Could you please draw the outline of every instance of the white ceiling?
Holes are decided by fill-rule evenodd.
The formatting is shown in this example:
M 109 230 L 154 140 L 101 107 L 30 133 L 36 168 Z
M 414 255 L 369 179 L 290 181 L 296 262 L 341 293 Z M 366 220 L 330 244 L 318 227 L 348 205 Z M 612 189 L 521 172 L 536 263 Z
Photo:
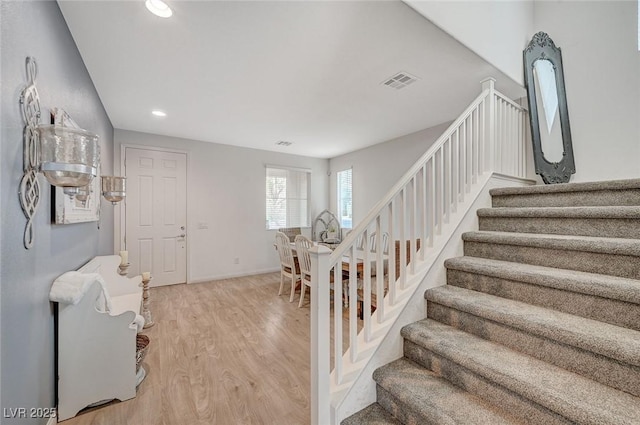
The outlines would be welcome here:
M 407 134 L 454 119 L 480 93 L 480 80 L 488 76 L 497 77 L 497 88 L 510 96 L 522 96 L 525 92 L 511 80 L 400 1 L 174 1 L 166 0 L 174 12 L 173 17 L 165 19 L 154 16 L 144 7 L 144 0 L 112 1 L 59 1 L 60 7 L 114 128 L 326 158 L 332 157 Z M 420 78 L 417 82 L 399 91 L 380 84 L 399 71 L 406 71 Z M 151 109 L 161 109 L 169 115 L 165 118 L 151 116 Z M 294 143 L 287 147 L 275 145 L 280 139 Z

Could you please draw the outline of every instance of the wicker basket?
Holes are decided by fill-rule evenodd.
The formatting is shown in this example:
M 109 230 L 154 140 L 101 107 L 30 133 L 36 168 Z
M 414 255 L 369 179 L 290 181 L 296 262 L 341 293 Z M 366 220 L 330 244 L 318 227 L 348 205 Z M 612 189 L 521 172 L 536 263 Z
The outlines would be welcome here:
M 149 344 L 150 340 L 148 336 L 140 334 L 136 335 L 136 373 L 138 373 L 140 367 L 148 351 Z

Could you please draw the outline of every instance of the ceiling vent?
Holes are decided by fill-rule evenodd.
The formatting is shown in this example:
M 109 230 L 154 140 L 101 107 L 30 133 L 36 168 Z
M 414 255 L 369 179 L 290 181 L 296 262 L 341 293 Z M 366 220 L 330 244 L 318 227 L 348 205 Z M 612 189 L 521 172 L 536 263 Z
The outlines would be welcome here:
M 400 72 L 395 75 L 389 78 L 381 83 L 391 88 L 398 90 L 403 88 L 417 81 L 418 78 L 406 72 Z
M 288 146 L 292 145 L 292 142 L 284 141 L 279 141 L 275 144 L 281 146 Z

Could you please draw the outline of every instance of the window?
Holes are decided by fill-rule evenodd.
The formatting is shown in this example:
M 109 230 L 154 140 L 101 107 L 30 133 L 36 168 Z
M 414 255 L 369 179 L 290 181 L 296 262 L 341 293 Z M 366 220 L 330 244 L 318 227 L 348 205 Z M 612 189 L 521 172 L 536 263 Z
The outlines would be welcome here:
M 286 227 L 309 227 L 309 201 L 310 171 L 298 169 L 279 168 L 268 166 L 266 169 L 266 229 L 276 229 Z
M 342 171 L 337 172 L 337 202 L 341 228 L 352 228 L 352 169 L 349 169 Z

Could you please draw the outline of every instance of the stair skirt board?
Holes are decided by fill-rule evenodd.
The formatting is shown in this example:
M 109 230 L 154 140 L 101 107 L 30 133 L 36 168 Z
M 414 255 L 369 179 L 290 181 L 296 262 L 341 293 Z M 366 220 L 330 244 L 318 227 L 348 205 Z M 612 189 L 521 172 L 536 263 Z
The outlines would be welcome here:
M 445 261 L 447 284 L 426 290 L 427 318 L 402 327 L 403 357 L 375 370 L 377 402 L 345 419 L 344 425 L 377 424 L 552 424 L 640 424 L 640 179 L 633 180 L 524 187 L 495 188 L 490 191 L 493 208 L 478 209 L 480 231 L 463 233 L 464 255 Z

